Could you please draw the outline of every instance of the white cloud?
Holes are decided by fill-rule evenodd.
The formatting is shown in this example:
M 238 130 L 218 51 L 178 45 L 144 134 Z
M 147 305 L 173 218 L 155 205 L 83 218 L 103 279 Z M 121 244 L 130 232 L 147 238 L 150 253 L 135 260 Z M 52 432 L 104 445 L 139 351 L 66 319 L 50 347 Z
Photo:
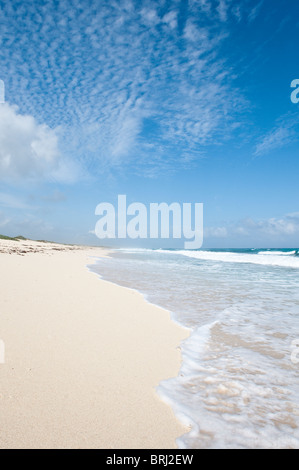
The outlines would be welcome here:
M 292 141 L 293 135 L 292 131 L 287 128 L 281 127 L 273 130 L 262 139 L 260 143 L 257 144 L 254 155 L 258 156 L 263 155 L 275 150 L 283 147 L 287 145 Z
M 254 21 L 257 17 L 260 11 L 262 6 L 263 6 L 264 0 L 261 0 L 251 11 L 248 18 L 250 22 Z
M 17 107 L 6 104 L 0 105 L 0 179 L 20 179 L 33 178 L 47 175 L 58 167 L 59 154 L 58 147 L 58 140 L 55 132 L 45 125 L 39 125 L 32 116 L 19 114 Z
M 70 175 L 69 164 L 59 156 L 57 136 L 61 153 L 76 161 L 81 171 L 96 173 L 109 166 L 113 168 L 133 162 L 135 167 L 152 169 L 161 165 L 177 169 L 201 155 L 203 146 L 211 142 L 219 143 L 220 138 L 234 134 L 234 122 L 240 120 L 237 98 L 242 93 L 236 89 L 232 72 L 219 50 L 227 35 L 218 13 L 209 0 L 191 1 L 185 19 L 180 12 L 180 1 L 173 1 L 170 6 L 160 1 L 102 1 L 91 0 L 89 7 L 80 0 L 69 10 L 67 1 L 61 0 L 58 17 L 54 10 L 28 5 L 27 11 L 17 10 L 13 16 L 7 2 L 3 7 L 4 29 L 1 33 L 5 41 L 13 46 L 5 51 L 1 63 L 1 69 L 11 80 L 7 89 L 22 111 L 49 125 L 42 130 L 34 121 L 34 134 L 39 129 L 39 135 L 33 146 L 27 145 L 24 160 L 19 151 L 5 171 L 5 175 L 22 175 L 21 162 L 26 161 L 24 172 L 44 175 L 50 172 L 52 177 L 65 179 Z M 231 3 L 222 0 L 220 12 L 223 18 Z M 202 27 L 202 14 L 210 16 L 212 20 Z M 19 32 L 19 26 L 24 20 L 27 27 Z M 32 158 L 33 150 L 38 153 L 39 159 Z M 148 142 L 153 146 L 152 153 L 148 153 Z M 1 156 L 3 166 L 8 161 Z M 32 30 L 36 31 L 34 35 L 27 34 Z M 25 51 L 20 58 L 19 50 Z M 43 153 L 48 149 L 48 156 Z
M 144 8 L 141 12 L 141 16 L 145 24 L 151 26 L 158 24 L 160 21 L 156 11 L 153 9 L 148 9 Z
M 254 233 L 258 232 L 270 236 L 279 236 L 284 235 L 286 236 L 290 235 L 299 234 L 299 214 L 288 214 L 281 218 L 272 218 L 256 221 L 249 219 L 245 220 L 242 225 L 237 228 L 242 228 L 247 229 L 247 233 Z
M 210 237 L 215 238 L 226 238 L 228 235 L 228 231 L 226 227 L 218 227 L 212 228 L 214 227 L 208 227 L 210 228 L 206 228 L 205 231 L 204 236 L 210 238 Z
M 207 227 L 205 230 L 205 237 L 210 238 L 234 239 L 237 237 L 239 240 L 246 239 L 256 240 L 261 239 L 269 241 L 274 240 L 281 240 L 287 243 L 289 239 L 293 240 L 294 238 L 298 239 L 299 233 L 299 212 L 287 214 L 279 218 L 272 217 L 267 219 L 255 220 L 251 218 L 244 219 L 238 223 L 220 227 Z
M 78 164 L 66 156 L 62 154 L 59 148 L 59 137 L 62 132 L 60 128 L 52 129 L 47 124 L 39 124 L 35 118 L 29 114 L 24 115 L 20 113 L 18 107 L 8 103 L 0 104 L 0 180 L 11 181 L 9 182 L 31 181 L 43 179 L 54 181 L 69 183 L 77 179 L 78 175 Z
M 299 122 L 297 115 L 289 115 L 281 117 L 277 124 L 273 129 L 260 139 L 256 147 L 254 154 L 256 156 L 260 156 L 271 152 L 284 147 L 298 140 L 298 131 L 297 127 Z
M 169 28 L 175 29 L 177 26 L 177 16 L 178 16 L 177 12 L 173 11 L 171 11 L 164 15 L 164 16 L 162 19 L 162 23 L 164 23 L 171 27 Z
M 254 21 L 259 15 L 264 2 L 264 0 L 257 1 L 257 2 L 253 7 L 252 4 L 254 2 L 247 0 L 240 0 L 239 2 L 235 2 L 232 0 L 218 0 L 218 4 L 212 0 L 189 0 L 191 8 L 195 11 L 199 7 L 201 11 L 214 20 L 219 19 L 222 23 L 226 23 L 229 19 L 234 18 L 239 22 L 244 18 L 247 18 L 249 22 Z
M 219 14 L 220 19 L 222 22 L 226 22 L 227 20 L 228 9 L 228 5 L 226 1 L 224 0 L 219 0 L 219 4 L 217 9 Z

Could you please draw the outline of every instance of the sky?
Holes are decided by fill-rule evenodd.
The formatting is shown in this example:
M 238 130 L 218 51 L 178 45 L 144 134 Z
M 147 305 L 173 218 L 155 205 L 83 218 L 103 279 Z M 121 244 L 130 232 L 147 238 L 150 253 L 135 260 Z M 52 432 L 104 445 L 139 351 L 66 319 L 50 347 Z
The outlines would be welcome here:
M 126 195 L 128 203 L 204 203 L 204 247 L 299 247 L 299 141 L 299 104 L 291 101 L 292 81 L 299 78 L 298 61 L 299 5 L 297 0 L 113 0 L 21 0 L 0 0 L 0 78 L 5 86 L 5 102 L 0 103 L 0 234 L 73 243 L 102 244 L 93 233 L 98 217 L 94 213 L 98 203 L 107 202 L 116 205 L 118 195 Z M 163 246 L 162 241 L 145 240 L 144 245 Z

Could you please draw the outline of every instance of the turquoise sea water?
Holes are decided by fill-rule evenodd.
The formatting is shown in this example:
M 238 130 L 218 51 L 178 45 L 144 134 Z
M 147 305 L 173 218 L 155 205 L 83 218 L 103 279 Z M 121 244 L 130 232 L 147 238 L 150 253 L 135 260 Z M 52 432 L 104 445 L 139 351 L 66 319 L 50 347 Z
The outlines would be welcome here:
M 299 448 L 299 365 L 296 360 L 295 344 L 299 339 L 299 258 L 297 249 L 281 250 L 210 250 L 204 251 L 127 249 L 113 251 L 109 258 L 100 259 L 90 268 L 105 279 L 120 285 L 133 288 L 143 293 L 148 301 L 168 309 L 175 321 L 190 329 L 190 336 L 182 345 L 182 367 L 177 377 L 159 383 L 158 392 L 162 399 L 171 405 L 179 419 L 190 426 L 191 432 L 177 439 L 180 448 Z

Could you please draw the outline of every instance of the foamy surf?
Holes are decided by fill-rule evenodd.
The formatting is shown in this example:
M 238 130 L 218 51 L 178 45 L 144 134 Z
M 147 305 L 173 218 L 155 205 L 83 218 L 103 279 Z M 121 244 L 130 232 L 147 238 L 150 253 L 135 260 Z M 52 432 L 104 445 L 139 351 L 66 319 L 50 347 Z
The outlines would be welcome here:
M 299 336 L 299 285 L 298 272 L 292 260 L 298 260 L 297 250 L 222 250 L 186 252 L 182 250 L 130 250 L 116 251 L 110 259 L 101 259 L 95 269 L 106 279 L 138 290 L 144 294 L 148 301 L 168 309 L 179 323 L 191 329 L 191 336 L 181 345 L 182 355 L 182 367 L 177 377 L 160 382 L 158 393 L 162 399 L 172 406 L 178 418 L 190 428 L 190 432 L 178 438 L 179 448 L 299 448 L 299 366 L 292 362 L 292 344 Z
M 225 252 L 203 251 L 195 251 L 182 250 L 180 251 L 176 251 L 177 254 L 200 260 L 221 262 L 234 263 L 246 263 L 293 268 L 299 268 L 299 256 L 297 256 L 297 251 L 284 252 L 280 251 L 263 251 L 256 253 L 246 254 L 248 253 Z M 170 253 L 170 251 L 164 250 L 157 250 L 161 253 Z

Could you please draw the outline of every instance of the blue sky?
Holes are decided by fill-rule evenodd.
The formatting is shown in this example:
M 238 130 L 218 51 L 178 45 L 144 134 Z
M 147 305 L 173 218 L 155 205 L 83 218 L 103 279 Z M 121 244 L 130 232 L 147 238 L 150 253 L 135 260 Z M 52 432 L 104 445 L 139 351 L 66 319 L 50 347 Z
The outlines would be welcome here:
M 79 0 L 25 1 L 0 1 L 0 79 L 5 82 L 6 102 L 0 105 L 0 233 L 78 243 L 100 243 L 92 233 L 96 224 L 95 207 L 101 202 L 116 203 L 118 194 L 126 194 L 129 202 L 204 202 L 205 247 L 294 247 L 299 245 L 299 218 L 298 151 L 299 105 L 291 102 L 291 82 L 299 77 L 298 60 L 299 3 L 295 0 L 243 0 Z

